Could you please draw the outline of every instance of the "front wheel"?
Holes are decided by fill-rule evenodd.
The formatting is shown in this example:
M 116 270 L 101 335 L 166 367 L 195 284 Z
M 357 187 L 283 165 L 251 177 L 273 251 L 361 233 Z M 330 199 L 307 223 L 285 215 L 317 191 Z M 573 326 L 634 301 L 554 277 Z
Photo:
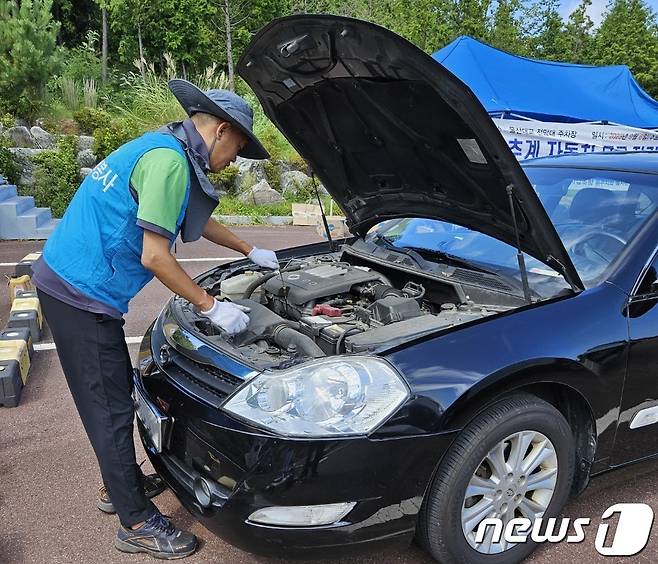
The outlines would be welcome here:
M 439 562 L 498 564 L 519 562 L 534 550 L 536 544 L 529 539 L 525 543 L 508 544 L 503 537 L 494 540 L 494 527 L 487 527 L 484 537 L 477 539 L 478 526 L 485 518 L 499 518 L 504 528 L 511 519 L 522 517 L 532 520 L 556 516 L 567 501 L 573 479 L 575 459 L 574 439 L 569 425 L 561 413 L 549 403 L 529 394 L 515 394 L 496 402 L 475 418 L 460 434 L 443 459 L 425 497 L 419 518 L 418 538 L 423 545 Z

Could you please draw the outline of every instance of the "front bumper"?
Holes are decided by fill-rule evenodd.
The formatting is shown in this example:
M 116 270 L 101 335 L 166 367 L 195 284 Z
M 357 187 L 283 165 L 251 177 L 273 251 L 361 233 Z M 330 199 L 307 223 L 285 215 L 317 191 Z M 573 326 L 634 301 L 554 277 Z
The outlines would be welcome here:
M 206 528 L 232 544 L 247 551 L 268 556 L 293 557 L 334 557 L 357 551 L 394 545 L 406 545 L 412 540 L 423 496 L 438 462 L 457 432 L 378 439 L 362 437 L 339 439 L 288 439 L 247 425 L 205 401 L 181 384 L 181 378 L 173 379 L 152 364 L 150 369 L 142 370 L 141 382 L 151 401 L 162 408 L 174 423 L 162 453 L 158 454 L 152 446 L 142 424 L 138 425 L 143 444 L 153 465 L 181 502 Z M 267 507 L 332 504 L 341 502 L 356 502 L 355 507 L 339 522 L 328 525 L 308 527 L 289 527 L 258 524 L 248 520 L 253 511 Z M 195 497 L 194 482 L 203 477 L 213 488 L 212 504 L 204 508 Z M 149 333 L 145 339 L 147 345 L 152 337 Z

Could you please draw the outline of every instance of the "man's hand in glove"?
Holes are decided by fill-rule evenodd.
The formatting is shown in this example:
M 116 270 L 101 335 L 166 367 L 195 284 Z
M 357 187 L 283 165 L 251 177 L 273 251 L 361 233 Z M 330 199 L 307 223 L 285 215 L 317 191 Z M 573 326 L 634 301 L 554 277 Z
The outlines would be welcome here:
M 230 336 L 241 332 L 245 330 L 249 323 L 249 318 L 245 312 L 250 312 L 250 308 L 229 302 L 223 302 L 215 299 L 212 308 L 206 311 L 200 311 L 201 315 L 208 317 L 212 323 L 225 330 Z
M 271 250 L 261 249 L 254 247 L 247 256 L 254 263 L 259 266 L 272 269 L 274 270 L 279 269 L 279 265 L 278 260 L 275 253 Z

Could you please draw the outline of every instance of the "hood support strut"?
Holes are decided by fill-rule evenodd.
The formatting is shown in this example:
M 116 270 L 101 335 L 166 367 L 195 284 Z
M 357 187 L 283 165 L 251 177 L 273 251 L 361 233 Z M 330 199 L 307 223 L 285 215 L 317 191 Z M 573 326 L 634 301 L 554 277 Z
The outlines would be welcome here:
M 527 271 L 523 254 L 521 249 L 520 236 L 516 216 L 514 201 L 513 184 L 509 184 L 506 188 L 508 196 L 510 211 L 513 223 L 517 246 L 517 259 L 520 271 L 522 282 L 525 301 L 529 304 L 532 303 L 531 295 L 527 275 Z

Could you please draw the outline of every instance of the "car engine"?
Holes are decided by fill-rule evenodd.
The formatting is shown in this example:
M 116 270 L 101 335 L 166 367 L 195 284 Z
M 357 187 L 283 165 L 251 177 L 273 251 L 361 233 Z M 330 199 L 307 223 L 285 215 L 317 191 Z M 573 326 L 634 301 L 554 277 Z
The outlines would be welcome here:
M 226 272 L 205 282 L 204 286 L 211 294 L 250 307 L 248 329 L 243 333 L 229 337 L 200 316 L 195 324 L 213 341 L 234 347 L 243 355 L 253 360 L 266 361 L 265 365 L 284 365 L 294 359 L 315 358 L 345 353 L 364 353 L 388 345 L 399 339 L 407 339 L 477 319 L 497 311 L 469 302 L 463 303 L 437 302 L 427 291 L 428 283 L 411 279 L 395 286 L 383 272 L 369 266 L 355 265 L 341 258 L 339 253 L 290 260 L 278 271 L 255 271 L 243 266 Z

